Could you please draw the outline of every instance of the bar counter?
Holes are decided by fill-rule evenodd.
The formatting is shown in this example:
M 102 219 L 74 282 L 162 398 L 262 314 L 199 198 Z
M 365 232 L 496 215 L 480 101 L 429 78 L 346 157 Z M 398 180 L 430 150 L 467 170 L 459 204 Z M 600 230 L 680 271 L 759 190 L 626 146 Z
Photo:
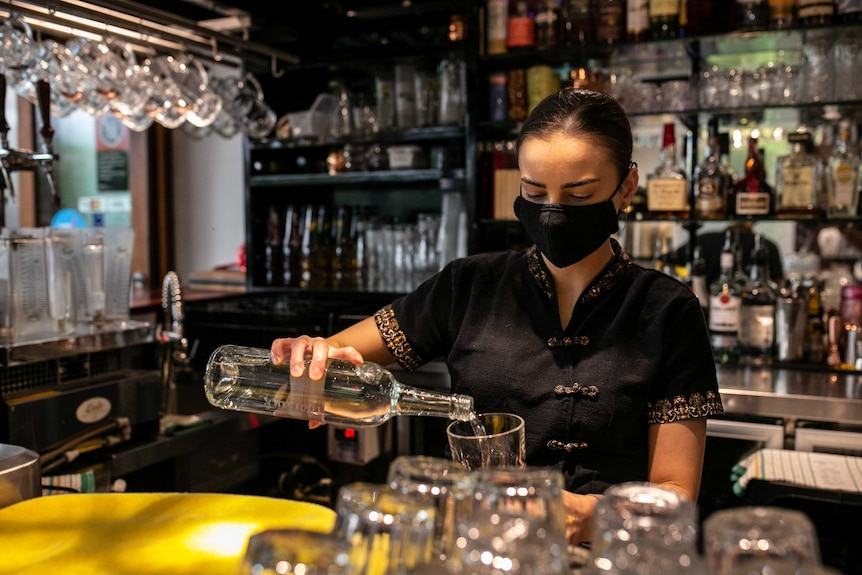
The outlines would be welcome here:
M 846 371 L 819 369 L 807 366 L 728 366 L 718 365 L 717 372 L 720 392 L 726 414 L 731 415 L 751 415 L 789 418 L 857 425 L 862 425 L 862 373 L 855 371 Z

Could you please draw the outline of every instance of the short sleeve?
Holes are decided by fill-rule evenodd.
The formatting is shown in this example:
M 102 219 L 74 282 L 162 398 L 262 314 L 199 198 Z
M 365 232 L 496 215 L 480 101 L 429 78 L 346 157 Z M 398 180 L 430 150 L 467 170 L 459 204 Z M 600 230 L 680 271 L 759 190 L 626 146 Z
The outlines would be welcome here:
M 723 413 L 707 326 L 700 304 L 696 298 L 690 298 L 681 306 L 679 313 L 673 314 L 667 324 L 664 351 L 665 358 L 654 387 L 651 391 L 649 414 L 649 423 L 663 423 L 719 415 Z

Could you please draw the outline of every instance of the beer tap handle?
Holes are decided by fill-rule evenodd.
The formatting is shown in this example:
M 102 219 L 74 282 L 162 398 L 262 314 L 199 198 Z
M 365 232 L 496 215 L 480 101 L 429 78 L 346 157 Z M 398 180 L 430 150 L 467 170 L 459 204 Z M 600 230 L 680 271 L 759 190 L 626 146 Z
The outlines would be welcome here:
M 36 85 L 38 106 L 42 122 L 40 133 L 42 137 L 45 150 L 52 157 L 40 163 L 49 185 L 51 194 L 55 207 L 59 207 L 60 203 L 60 198 L 53 172 L 53 163 L 55 159 L 53 153 L 53 140 L 54 130 L 51 124 L 50 110 L 51 104 L 50 98 L 51 94 L 49 81 L 41 78 Z
M 50 97 L 51 95 L 49 82 L 45 79 L 38 80 L 36 88 L 38 105 L 42 122 L 42 127 L 40 131 L 47 152 L 52 152 L 52 147 L 54 130 L 51 124 L 50 110 L 51 104 Z
M 0 175 L 3 181 L 0 185 L 0 191 L 4 187 L 8 190 L 10 198 L 14 198 L 15 192 L 9 167 L 9 160 L 8 155 L 10 152 L 8 138 L 8 133 L 10 129 L 5 114 L 7 84 L 5 74 L 0 74 L 0 153 L 2 153 L 2 158 L 0 158 Z

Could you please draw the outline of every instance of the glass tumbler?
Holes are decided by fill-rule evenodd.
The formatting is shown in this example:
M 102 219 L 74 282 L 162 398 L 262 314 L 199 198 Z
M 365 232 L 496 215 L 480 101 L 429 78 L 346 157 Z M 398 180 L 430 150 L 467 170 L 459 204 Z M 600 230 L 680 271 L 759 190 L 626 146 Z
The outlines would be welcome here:
M 432 562 L 435 510 L 433 504 L 394 490 L 387 485 L 365 482 L 356 482 L 342 486 L 335 501 L 336 518 L 332 533 L 335 537 L 347 543 L 352 549 L 349 561 L 356 575 L 398 575 L 412 571 Z
M 523 418 L 514 414 L 502 413 L 477 414 L 486 434 L 476 435 L 472 422 L 466 421 L 456 421 L 447 426 L 447 437 L 453 460 L 460 462 L 469 469 L 479 469 L 504 466 L 525 466 L 525 424 Z
M 329 534 L 295 529 L 271 529 L 254 534 L 250 537 L 238 571 L 238 575 L 347 575 L 352 572 L 349 561 L 351 550 L 347 544 Z
M 421 455 L 403 455 L 393 460 L 388 469 L 387 482 L 392 489 L 433 506 L 435 510 L 435 522 L 433 538 L 433 549 L 435 558 L 445 559 L 451 550 L 456 522 L 456 516 L 465 505 L 474 484 L 470 472 L 457 462 L 446 459 Z
M 808 517 L 800 511 L 777 507 L 745 506 L 717 511 L 708 516 L 703 523 L 703 544 L 704 554 L 715 575 L 729 575 L 768 572 L 778 575 L 795 573 L 802 566 L 815 567 L 820 565 L 819 545 L 814 526 Z

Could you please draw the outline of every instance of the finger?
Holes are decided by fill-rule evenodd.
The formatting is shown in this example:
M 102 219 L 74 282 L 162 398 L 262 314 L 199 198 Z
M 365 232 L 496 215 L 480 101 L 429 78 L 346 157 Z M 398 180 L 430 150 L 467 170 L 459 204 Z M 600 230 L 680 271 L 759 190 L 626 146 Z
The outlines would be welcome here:
M 290 353 L 290 375 L 297 378 L 303 375 L 305 368 L 305 364 L 306 354 L 311 344 L 311 338 L 305 336 L 293 338 Z
M 309 421 L 308 424 L 308 428 L 311 429 L 315 429 L 324 425 L 325 425 L 325 423 L 317 421 Z
M 283 362 L 285 355 L 290 353 L 292 338 L 278 338 L 272 342 L 270 350 L 270 360 L 273 365 L 279 365 Z
M 309 377 L 313 380 L 318 380 L 322 378 L 326 367 L 326 361 L 329 357 L 331 348 L 325 340 L 321 339 L 315 341 L 311 351 L 311 361 L 309 365 Z
M 342 348 L 332 348 L 330 351 L 330 357 L 346 360 L 356 365 L 360 365 L 364 362 L 364 358 L 356 349 L 351 346 L 347 346 Z

